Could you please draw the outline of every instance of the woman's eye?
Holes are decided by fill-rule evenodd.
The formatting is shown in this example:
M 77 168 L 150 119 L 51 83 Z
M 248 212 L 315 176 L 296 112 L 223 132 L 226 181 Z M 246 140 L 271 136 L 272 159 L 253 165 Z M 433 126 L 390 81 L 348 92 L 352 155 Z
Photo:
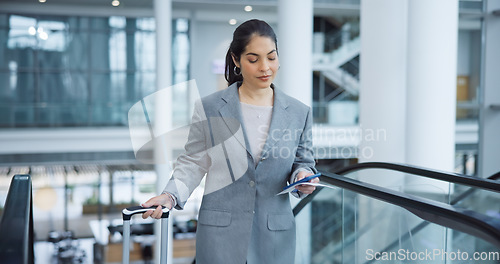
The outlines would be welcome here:
M 257 59 L 253 60 L 249 60 L 250 63 L 256 63 L 257 61 Z
M 267 58 L 272 61 L 276 59 L 276 57 L 270 57 L 272 58 Z

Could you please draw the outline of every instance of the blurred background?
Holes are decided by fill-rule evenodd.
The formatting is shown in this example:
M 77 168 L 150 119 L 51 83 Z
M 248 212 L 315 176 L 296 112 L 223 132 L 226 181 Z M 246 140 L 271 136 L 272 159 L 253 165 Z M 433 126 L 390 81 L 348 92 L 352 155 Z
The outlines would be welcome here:
M 16 174 L 31 174 L 33 182 L 35 249 L 36 263 L 115 263 L 121 260 L 120 213 L 122 208 L 142 202 L 161 191 L 170 174 L 169 166 L 136 160 L 129 130 L 129 109 L 144 98 L 166 87 L 191 80 L 196 82 L 197 90 L 181 85 L 169 89 L 169 98 L 154 109 L 167 109 L 165 120 L 154 120 L 173 130 L 190 122 L 193 100 L 227 87 L 224 77 L 224 59 L 235 28 L 247 19 L 256 18 L 267 21 L 277 32 L 281 66 L 276 86 L 313 107 L 313 142 L 319 169 L 330 170 L 365 161 L 400 162 L 478 177 L 486 177 L 499 170 L 498 140 L 500 101 L 498 71 L 500 64 L 498 3 L 494 0 L 427 1 L 353 0 L 317 0 L 297 1 L 273 0 L 0 0 L 0 215 L 6 198 L 12 176 Z M 172 218 L 174 244 L 173 263 L 191 263 L 193 259 L 197 211 L 203 194 L 203 184 L 194 193 L 184 211 L 175 211 Z M 144 221 L 144 226 L 138 225 L 137 247 L 132 258 L 141 264 L 151 259 L 154 240 L 151 221 Z M 167 150 L 173 157 L 182 151 L 182 143 L 170 144 Z M 449 185 L 435 187 L 450 192 Z M 152 158 L 157 149 L 149 149 Z M 64 260 L 63 252 L 71 255 Z

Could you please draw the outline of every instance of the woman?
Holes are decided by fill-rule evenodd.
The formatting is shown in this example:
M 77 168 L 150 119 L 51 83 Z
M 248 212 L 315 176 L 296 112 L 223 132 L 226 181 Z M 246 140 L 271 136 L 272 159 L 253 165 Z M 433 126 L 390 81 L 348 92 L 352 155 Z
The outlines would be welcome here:
M 160 205 L 182 209 L 189 195 L 206 174 L 205 190 L 199 214 L 196 241 L 196 264 L 226 263 L 293 263 L 295 252 L 295 223 L 288 195 L 277 195 L 287 184 L 316 173 L 312 149 L 311 129 L 312 123 L 311 108 L 281 92 L 272 83 L 279 69 L 278 51 L 276 35 L 266 22 L 258 20 L 249 20 L 240 25 L 234 32 L 232 42 L 226 56 L 226 78 L 230 87 L 206 97 L 196 104 L 185 153 L 177 159 L 171 178 L 162 194 L 152 198 L 142 205 L 145 207 Z M 294 196 L 299 197 L 312 193 L 316 187 L 308 185 L 300 185 Z M 150 210 L 143 214 L 143 218 L 161 216 L 161 210 L 160 206 L 155 210 Z M 310 182 L 318 182 L 317 177 Z

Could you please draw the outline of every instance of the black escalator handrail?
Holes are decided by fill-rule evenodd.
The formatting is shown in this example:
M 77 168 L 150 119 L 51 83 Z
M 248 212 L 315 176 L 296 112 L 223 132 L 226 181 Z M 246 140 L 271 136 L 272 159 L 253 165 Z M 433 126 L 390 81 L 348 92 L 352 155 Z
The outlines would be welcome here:
M 406 164 L 402 164 L 379 162 L 365 162 L 347 166 L 333 172 L 340 175 L 344 175 L 348 173 L 364 169 L 385 169 L 408 173 L 439 180 L 466 185 L 470 187 L 473 187 L 500 193 L 500 182 L 494 180 L 489 178 L 480 178 L 474 177 L 453 173 L 438 171 Z
M 447 204 L 403 193 L 378 186 L 362 182 L 342 176 L 326 172 L 322 172 L 321 181 L 342 188 L 404 208 L 414 214 L 425 220 L 439 225 L 457 230 L 483 239 L 500 248 L 500 221 L 492 217 L 480 214 L 473 211 L 457 208 Z
M 370 163 L 362 163 L 356 164 L 342 168 L 334 172 L 334 173 L 342 175 L 346 174 L 346 173 L 361 169 L 374 168 L 383 168 L 387 167 L 391 169 L 403 172 L 410 173 L 417 172 L 414 170 L 415 166 L 396 164 L 377 162 L 372 162 Z M 302 199 L 293 209 L 294 216 L 296 216 L 315 196 L 318 192 L 317 191 Z M 477 189 L 470 189 L 455 198 L 450 204 L 454 205 L 467 197 L 473 193 Z M 486 179 L 494 181 L 498 180 L 500 177 L 500 171 L 494 174 L 486 178 Z M 419 176 L 421 172 L 422 173 L 430 170 L 418 168 Z M 436 173 L 440 173 L 442 172 L 430 171 Z
M 424 229 L 429 223 L 430 222 L 423 222 L 414 227 L 407 233 L 401 237 L 400 237 L 395 240 L 382 250 L 380 251 L 382 252 L 386 252 L 397 246 L 402 241 L 404 241 L 410 238 L 410 234 L 415 234 Z M 453 205 L 457 204 L 477 191 L 477 189 L 475 189 L 471 188 L 454 198 L 449 204 Z M 493 180 L 498 180 L 500 177 L 500 172 L 498 172 L 486 178 L 488 179 Z
M 0 261 L 3 263 L 13 263 L 34 264 L 33 231 L 32 186 L 31 177 L 28 175 L 15 175 L 12 179 L 8 194 L 6 200 L 2 217 L 0 224 Z

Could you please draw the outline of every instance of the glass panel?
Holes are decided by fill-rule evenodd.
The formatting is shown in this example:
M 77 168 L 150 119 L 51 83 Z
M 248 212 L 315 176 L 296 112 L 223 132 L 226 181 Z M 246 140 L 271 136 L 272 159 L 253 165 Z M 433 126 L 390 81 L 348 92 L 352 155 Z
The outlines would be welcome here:
M 124 30 L 118 31 L 112 31 L 109 40 L 109 52 L 110 70 L 126 70 L 130 65 L 130 70 L 135 70 L 135 63 L 133 60 L 134 56 L 131 57 L 132 60 L 127 60 L 127 45 L 134 45 L 133 35 L 126 35 Z M 132 52 L 135 50 L 133 49 L 130 51 Z
M 370 260 L 377 259 L 377 252 L 389 252 L 400 253 L 402 249 L 404 253 L 419 252 L 424 252 L 430 249 L 443 249 L 446 245 L 446 228 L 436 225 L 431 225 L 424 231 L 416 233 L 412 233 L 413 229 L 424 221 L 405 210 L 399 207 L 395 206 L 348 191 L 344 191 L 344 201 L 351 200 L 354 202 L 348 206 L 344 205 L 344 216 L 349 216 L 349 214 L 354 214 L 354 230 L 347 230 L 344 234 L 344 240 L 352 243 L 343 243 L 344 263 L 363 263 Z M 413 259 L 409 256 L 403 263 Z M 352 256 L 348 259 L 344 256 Z M 378 258 L 382 260 L 382 255 Z
M 465 187 L 467 186 L 456 185 L 453 193 L 451 199 L 452 204 L 456 207 L 473 210 L 480 213 L 491 216 L 491 217 L 500 218 L 500 193 L 475 188 Z
M 91 29 L 102 30 L 109 30 L 109 18 L 105 17 L 94 17 L 90 18 L 90 27 Z
M 137 29 L 141 30 L 154 31 L 156 27 L 154 18 L 138 18 L 137 17 L 136 22 Z
M 497 263 L 500 259 L 498 249 L 490 243 L 470 235 L 425 221 L 402 208 L 346 190 L 323 188 L 314 199 L 296 216 L 297 236 L 296 263 L 444 263 Z
M 152 72 L 144 72 L 138 75 L 141 77 L 137 79 L 138 87 L 141 94 L 140 98 L 135 98 L 138 100 L 142 98 L 155 92 L 156 90 L 156 74 Z
M 39 50 L 37 53 L 38 62 L 39 66 L 38 64 L 40 70 L 60 70 L 64 68 L 65 67 L 64 62 L 64 53 L 59 51 L 43 50 Z
M 92 82 L 91 95 L 93 108 L 92 115 L 92 122 L 101 125 L 121 125 L 126 124 L 127 111 L 126 94 L 124 87 L 126 82 L 126 75 L 123 71 L 118 73 L 104 74 L 94 74 L 92 78 Z
M 133 52 L 136 54 L 130 54 L 130 48 L 128 50 L 127 56 L 135 56 L 136 66 L 137 70 L 148 71 L 152 71 L 157 67 L 155 66 L 156 60 L 156 47 L 155 42 L 156 44 L 155 34 L 152 32 L 139 31 L 135 33 L 135 49 Z
M 33 73 L 18 73 L 14 72 L 8 73 L 4 73 L 0 72 L 0 83 L 3 89 L 0 89 L 0 104 L 2 108 L 0 122 L 0 126 L 6 127 L 10 127 L 14 124 L 18 123 L 23 126 L 35 121 L 35 116 L 33 104 L 35 102 L 34 75 Z
M 11 106 L 9 105 L 5 105 L 4 103 L 0 103 L 0 127 L 14 127 L 15 122 L 13 110 Z
M 58 104 L 66 102 L 67 93 L 66 91 L 71 87 L 68 87 L 69 81 L 68 75 L 64 73 L 40 73 L 40 88 L 39 101 L 42 103 L 49 104 L 54 103 Z
M 93 102 L 123 102 L 126 98 L 126 93 L 124 87 L 126 87 L 126 76 L 127 76 L 125 72 L 114 72 L 107 74 L 92 74 L 92 86 L 91 93 Z
M 67 40 L 66 29 L 67 25 L 63 22 L 59 21 L 39 21 L 38 25 L 38 29 L 39 47 L 41 50 L 54 51 L 58 51 L 60 52 L 66 49 Z
M 15 73 L 4 72 L 0 72 L 0 87 L 3 87 L 3 89 L 0 89 L 0 105 L 2 105 L 6 103 L 11 103 L 14 98 L 14 93 L 16 86 L 17 79 Z
M 155 18 L 95 17 L 38 16 L 32 17 L 25 15 L 1 15 L 0 21 L 0 102 L 12 103 L 12 105 L 1 104 L 3 114 L 0 121 L 1 126 L 15 126 L 19 120 L 19 126 L 38 126 L 111 125 L 126 124 L 126 116 L 129 105 L 156 90 L 155 63 Z M 176 74 L 184 79 L 188 75 Z
M 88 69 L 89 65 L 89 57 L 88 55 L 90 51 L 88 41 L 89 43 L 89 34 L 86 32 L 73 32 L 68 35 L 68 43 L 66 51 L 65 57 L 67 61 L 65 64 L 69 69 L 75 69 L 84 70 Z
M 122 102 L 127 104 L 132 103 L 138 100 L 143 97 L 141 91 L 141 87 L 143 82 L 144 82 L 143 78 L 143 74 L 137 73 L 133 73 L 131 74 L 126 74 L 125 85 L 122 89 L 126 92 L 125 93 L 126 102 Z
M 66 94 L 65 99 L 66 97 L 67 102 L 72 102 L 80 104 L 88 104 L 89 97 L 88 82 L 87 75 L 85 74 L 73 72 L 65 73 L 65 81 L 67 81 L 65 84 Z
M 385 188 L 419 196 L 441 202 L 449 203 L 450 199 L 450 184 L 447 182 L 431 179 L 416 175 L 410 174 L 384 169 L 363 169 L 363 170 L 352 172 L 344 175 L 344 176 Z
M 20 70 L 25 70 L 27 69 L 32 70 L 34 66 L 35 51 L 33 47 L 12 47 L 8 45 L 3 47 L 5 52 L 4 57 L 5 55 L 5 61 L 9 69 Z M 10 38 L 8 41 L 10 42 Z
M 25 57 L 29 58 L 31 57 L 26 55 L 22 56 L 24 54 L 31 54 L 36 47 L 38 42 L 36 36 L 31 35 L 28 33 L 28 29 L 10 29 L 9 34 L 7 46 L 10 50 L 15 50 L 19 52 L 20 62 L 20 66 L 31 66 L 33 63 L 23 63 L 23 58 Z M 27 62 L 32 61 L 31 59 Z
M 68 28 L 71 30 L 77 30 L 88 29 L 89 27 L 90 18 L 86 17 L 82 17 L 70 16 L 72 17 L 67 17 Z
M 10 92 L 13 102 L 20 103 L 29 103 L 31 104 L 35 102 L 35 73 L 26 72 L 19 72 L 15 73 L 9 73 Z
M 481 0 L 460 0 L 459 3 L 459 8 L 460 12 L 468 12 L 472 11 L 481 12 L 483 7 L 483 1 Z
M 7 69 L 8 69 L 9 61 L 9 50 L 6 44 L 8 40 L 8 29 L 4 29 L 0 28 L 0 70 Z M 1 16 L 0 19 L 1 21 Z
M 91 101 L 94 102 L 106 102 L 110 101 L 111 97 L 111 74 L 92 74 L 91 79 L 91 88 L 90 92 L 91 96 Z
M 36 25 L 36 20 L 34 17 L 19 15 L 10 15 L 9 18 L 9 22 L 10 28 L 24 28 L 26 29 L 30 27 L 35 27 Z
M 90 40 L 90 52 L 91 68 L 94 70 L 110 70 L 110 47 L 109 45 L 110 33 L 94 32 Z
M 11 114 L 12 117 L 13 115 L 16 125 L 17 126 L 22 126 L 20 127 L 28 126 L 32 126 L 37 123 L 36 122 L 35 111 L 35 107 L 31 104 L 24 105 L 22 104 L 17 104 L 12 107 Z
M 35 48 L 37 44 L 37 32 L 36 19 L 29 17 L 20 16 L 14 15 L 10 15 L 10 24 L 9 37 L 7 45 L 10 49 L 14 49 L 31 48 Z
M 9 15 L 5 14 L 0 14 L 0 28 L 4 27 L 8 27 L 9 25 Z
M 110 28 L 123 29 L 126 27 L 127 21 L 125 17 L 117 16 L 111 16 L 113 17 L 109 17 L 109 26 Z

